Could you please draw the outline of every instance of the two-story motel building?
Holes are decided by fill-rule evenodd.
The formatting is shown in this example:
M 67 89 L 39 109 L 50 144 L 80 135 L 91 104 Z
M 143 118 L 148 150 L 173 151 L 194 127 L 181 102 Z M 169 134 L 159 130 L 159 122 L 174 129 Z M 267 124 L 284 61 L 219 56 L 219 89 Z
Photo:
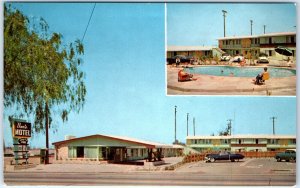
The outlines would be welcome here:
M 290 135 L 233 135 L 229 136 L 188 136 L 186 142 L 187 146 L 192 148 L 200 152 L 211 151 L 219 151 L 225 150 L 234 152 L 253 151 L 281 151 L 287 149 L 296 149 L 296 136 Z
M 294 60 L 296 56 L 296 32 L 282 32 L 280 33 L 271 33 L 259 35 L 243 36 L 236 36 L 220 38 L 218 40 L 218 44 L 220 49 L 228 53 L 233 56 L 233 55 L 240 54 L 244 55 L 246 58 L 257 57 L 259 53 L 263 53 L 267 54 L 270 58 L 279 59 L 283 57 L 274 51 L 276 47 L 281 46 L 291 49 L 293 53 Z

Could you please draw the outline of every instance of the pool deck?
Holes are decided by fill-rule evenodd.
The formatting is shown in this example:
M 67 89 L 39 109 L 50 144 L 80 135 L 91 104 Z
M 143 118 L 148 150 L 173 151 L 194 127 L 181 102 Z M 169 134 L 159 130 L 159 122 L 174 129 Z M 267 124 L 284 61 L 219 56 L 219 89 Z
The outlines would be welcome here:
M 167 94 L 170 95 L 248 95 L 281 96 L 296 96 L 296 76 L 283 77 L 279 78 L 271 78 L 263 85 L 255 85 L 253 81 L 254 78 L 219 76 L 204 75 L 198 74 L 194 74 L 194 78 L 198 79 L 197 80 L 182 82 L 178 82 L 178 70 L 183 67 L 178 68 L 170 66 L 167 66 Z M 254 66 L 257 67 L 262 67 L 262 71 L 266 65 Z M 204 65 L 196 65 L 195 67 L 202 66 L 206 66 Z M 223 66 L 221 65 L 209 65 L 212 66 Z

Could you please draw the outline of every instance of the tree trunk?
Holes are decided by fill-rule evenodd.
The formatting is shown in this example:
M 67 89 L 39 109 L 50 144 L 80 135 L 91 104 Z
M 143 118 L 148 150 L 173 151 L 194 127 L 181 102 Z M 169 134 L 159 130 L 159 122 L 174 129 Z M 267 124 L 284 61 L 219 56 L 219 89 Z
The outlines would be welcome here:
M 46 117 L 45 122 L 46 134 L 45 132 L 46 136 L 46 144 L 45 159 L 45 164 L 49 164 L 49 139 L 48 135 L 49 121 L 49 115 L 48 110 L 49 110 L 48 106 L 48 102 L 46 102 L 45 111 L 45 115 Z

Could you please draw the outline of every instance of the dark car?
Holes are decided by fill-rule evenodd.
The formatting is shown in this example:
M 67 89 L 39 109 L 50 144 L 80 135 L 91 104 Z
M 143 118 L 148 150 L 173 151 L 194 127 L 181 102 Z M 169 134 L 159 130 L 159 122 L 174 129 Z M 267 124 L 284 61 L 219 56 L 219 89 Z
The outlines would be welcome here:
M 286 160 L 284 161 L 288 162 L 291 160 L 292 161 L 296 161 L 296 149 L 288 149 L 284 152 L 278 153 L 275 155 L 275 159 L 279 162 L 282 160 Z
M 218 154 L 207 154 L 205 157 L 205 161 L 208 162 L 215 162 L 217 160 L 230 160 L 232 162 L 237 161 L 235 160 L 239 161 L 239 160 L 244 158 L 244 155 L 240 154 L 233 154 L 229 152 L 226 152 L 222 153 L 222 152 Z
M 182 55 L 176 55 L 170 58 L 167 58 L 167 63 L 170 64 L 176 63 L 176 59 L 179 58 L 180 59 L 180 63 L 186 62 L 190 62 L 189 61 L 186 56 Z

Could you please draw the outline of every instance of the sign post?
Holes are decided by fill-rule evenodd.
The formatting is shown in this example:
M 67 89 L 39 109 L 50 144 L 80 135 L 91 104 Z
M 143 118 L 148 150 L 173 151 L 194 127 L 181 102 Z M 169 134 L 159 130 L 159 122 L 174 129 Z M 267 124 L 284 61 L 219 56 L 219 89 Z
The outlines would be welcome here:
M 14 153 L 16 165 L 20 164 L 19 163 L 19 160 L 25 160 L 25 163 L 28 164 L 28 138 L 32 137 L 31 136 L 31 123 L 25 122 L 27 121 L 17 119 L 13 119 L 12 124 L 12 132 L 14 149 Z

